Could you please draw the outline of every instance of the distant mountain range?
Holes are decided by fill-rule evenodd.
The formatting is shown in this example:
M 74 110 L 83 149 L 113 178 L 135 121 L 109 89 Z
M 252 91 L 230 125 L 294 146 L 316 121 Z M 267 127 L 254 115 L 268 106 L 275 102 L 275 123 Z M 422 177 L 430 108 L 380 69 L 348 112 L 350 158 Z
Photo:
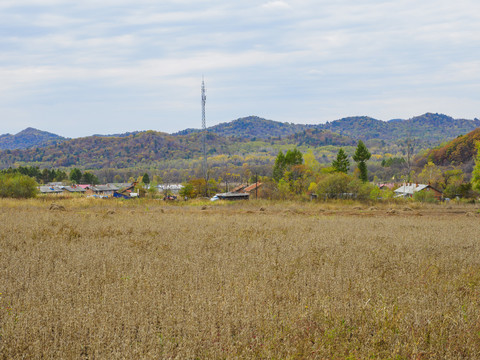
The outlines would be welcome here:
M 14 135 L 8 134 L 0 135 L 0 149 L 24 149 L 39 146 L 46 146 L 51 144 L 58 143 L 67 139 L 58 135 L 44 131 L 39 130 L 29 127 L 18 133 Z
M 254 138 L 261 139 L 275 138 L 287 136 L 309 129 L 315 128 L 317 125 L 306 125 L 280 122 L 266 119 L 255 116 L 249 116 L 212 126 L 208 128 L 208 131 L 226 137 L 233 137 L 246 139 L 250 139 Z M 176 133 L 173 135 L 183 135 L 201 132 L 201 129 L 187 129 Z
M 449 116 L 441 114 L 427 113 L 407 120 L 395 119 L 386 122 L 368 117 L 351 117 L 342 119 L 324 124 L 317 125 L 318 128 L 327 129 L 342 135 L 350 136 L 354 138 L 363 140 L 376 139 L 395 141 L 406 138 L 412 138 L 429 143 L 442 142 L 457 136 L 465 134 L 479 127 L 480 127 L 480 120 L 476 118 L 474 120 L 460 119 L 455 119 Z
M 237 153 L 246 154 L 252 151 L 267 153 L 273 156 L 282 146 L 322 147 L 327 145 L 340 146 L 354 146 L 360 139 L 366 141 L 367 145 L 385 147 L 385 151 L 391 146 L 401 147 L 407 138 L 416 143 L 416 150 L 432 148 L 480 127 L 480 120 L 455 119 L 445 115 L 428 113 L 407 120 L 395 119 L 386 122 L 368 117 L 351 117 L 316 125 L 305 125 L 279 122 L 251 116 L 220 124 L 208 128 L 208 151 L 210 155 L 221 154 L 233 155 Z M 79 166 L 87 169 L 114 168 L 126 168 L 147 165 L 169 160 L 200 158 L 202 151 L 201 129 L 187 129 L 174 134 L 170 134 L 153 131 L 144 131 L 113 135 L 97 135 L 74 139 L 66 139 L 57 135 L 35 129 L 29 128 L 15 135 L 4 135 L 0 137 L 0 168 L 22 164 L 37 164 L 44 167 L 64 167 Z
M 278 139 L 301 133 L 306 134 L 319 134 L 312 132 L 304 132 L 308 130 L 325 130 L 357 140 L 363 140 L 378 139 L 387 141 L 396 141 L 408 137 L 431 143 L 446 141 L 480 127 L 480 120 L 455 119 L 449 116 L 441 114 L 428 113 L 407 120 L 397 119 L 386 121 L 378 120 L 367 116 L 349 117 L 322 124 L 300 124 L 286 123 L 265 119 L 255 116 L 250 116 L 208 127 L 208 132 L 225 137 L 248 140 L 257 139 Z M 6 134 L 0 136 L 0 149 L 24 149 L 32 147 L 40 147 L 58 143 L 67 139 L 51 133 L 32 128 L 28 128 L 14 135 Z M 141 133 L 141 131 L 135 131 L 121 134 L 105 135 L 91 135 L 95 137 L 126 137 Z M 186 129 L 170 135 L 175 136 L 183 136 L 201 132 L 201 129 Z
M 428 113 L 407 120 L 397 119 L 384 121 L 365 116 L 351 117 L 344 118 L 323 124 L 307 125 L 279 122 L 251 116 L 216 125 L 208 128 L 209 132 L 228 137 L 232 136 L 245 139 L 265 139 L 289 136 L 309 129 L 326 130 L 358 140 L 378 139 L 388 141 L 397 141 L 408 137 L 417 139 L 423 142 L 434 143 L 442 142 L 467 133 L 480 126 L 480 120 L 455 119 L 447 115 Z M 183 135 L 202 131 L 199 129 L 186 129 L 173 135 Z

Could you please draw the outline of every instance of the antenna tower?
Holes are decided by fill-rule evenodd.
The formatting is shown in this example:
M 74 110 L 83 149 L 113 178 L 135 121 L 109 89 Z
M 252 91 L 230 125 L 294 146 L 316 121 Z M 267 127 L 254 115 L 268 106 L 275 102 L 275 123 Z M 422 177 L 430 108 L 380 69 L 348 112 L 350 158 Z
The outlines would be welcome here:
M 208 196 L 208 186 L 207 188 L 208 180 L 207 156 L 206 147 L 206 136 L 207 132 L 206 127 L 206 114 L 205 110 L 206 100 L 206 93 L 205 86 L 203 78 L 202 79 L 201 93 L 202 109 L 202 127 L 203 153 L 203 165 L 202 163 L 204 178 L 205 176 L 206 186 L 206 196 Z

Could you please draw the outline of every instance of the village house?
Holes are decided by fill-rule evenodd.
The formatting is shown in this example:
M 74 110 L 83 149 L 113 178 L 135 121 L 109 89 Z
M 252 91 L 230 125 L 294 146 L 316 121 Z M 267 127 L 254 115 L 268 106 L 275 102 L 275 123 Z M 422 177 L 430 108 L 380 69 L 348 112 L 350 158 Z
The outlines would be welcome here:
M 420 192 L 432 192 L 435 199 L 440 200 L 442 199 L 442 192 L 436 189 L 429 184 L 406 183 L 395 190 L 394 189 L 395 197 L 413 197 L 415 193 Z
M 63 193 L 68 194 L 75 194 L 73 193 L 80 194 L 85 194 L 86 190 L 82 187 L 75 185 L 71 185 L 73 186 L 64 186 L 63 189 Z
M 161 193 L 171 194 L 178 195 L 180 191 L 183 187 L 183 185 L 179 184 L 158 184 L 157 187 L 158 191 Z
M 81 194 L 96 197 L 113 197 L 115 193 L 122 194 L 129 198 L 137 196 L 134 192 L 135 183 L 116 184 L 110 183 L 103 185 L 89 185 L 83 184 L 67 186 L 60 183 L 54 185 L 52 184 L 37 186 L 40 194 L 48 195 L 57 194 Z
M 112 184 L 108 184 L 104 185 L 95 185 L 91 186 L 89 185 L 86 189 L 86 194 L 89 195 L 113 196 L 114 192 L 119 190 L 120 188 Z
M 383 190 L 386 189 L 394 190 L 397 186 L 398 188 L 398 184 L 394 183 L 381 183 L 383 184 L 378 184 L 378 187 Z
M 237 186 L 229 192 L 216 194 L 210 201 L 223 200 L 248 200 L 252 194 L 252 196 L 259 195 L 259 189 L 262 183 L 256 183 L 249 185 L 241 184 Z
M 230 191 L 232 193 L 239 193 L 243 192 L 243 190 L 249 185 L 245 184 L 241 184 L 237 186 Z
M 258 189 L 262 186 L 262 183 L 258 182 L 250 185 L 245 184 L 241 184 L 236 187 L 232 190 L 229 192 L 234 193 L 242 193 L 255 194 L 256 190 L 258 193 Z
M 243 189 L 243 192 L 253 196 L 259 196 L 260 194 L 260 187 L 263 185 L 259 181 L 248 186 Z
M 138 197 L 138 193 L 136 193 L 134 192 L 136 184 L 138 184 L 135 182 L 131 184 L 127 184 L 127 186 L 121 188 L 116 191 L 113 192 L 113 197 L 122 198 L 127 198 Z
M 63 186 L 50 185 L 47 185 L 43 186 L 39 186 L 38 189 L 41 194 L 59 194 L 63 193 Z

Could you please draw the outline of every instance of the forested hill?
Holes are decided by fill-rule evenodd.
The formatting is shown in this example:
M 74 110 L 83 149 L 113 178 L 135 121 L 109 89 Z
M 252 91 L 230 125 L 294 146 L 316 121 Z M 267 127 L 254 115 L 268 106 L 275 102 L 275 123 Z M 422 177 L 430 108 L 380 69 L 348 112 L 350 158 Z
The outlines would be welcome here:
M 92 169 L 97 169 L 105 167 L 112 168 L 125 168 L 173 159 L 187 159 L 200 156 L 202 147 L 202 139 L 198 133 L 181 136 L 174 136 L 164 133 L 152 131 L 146 131 L 120 137 L 109 136 L 105 137 L 93 136 L 68 140 L 58 144 L 28 149 L 6 150 L 0 152 L 0 167 L 3 168 L 16 165 L 14 163 L 34 164 L 43 167 L 64 167 L 77 166 Z M 208 134 L 207 139 L 210 154 L 228 152 L 227 147 L 229 143 L 227 139 L 215 134 Z
M 406 120 L 397 119 L 389 121 L 378 120 L 370 117 L 350 117 L 317 125 L 316 128 L 330 130 L 336 133 L 363 140 L 375 139 L 379 139 L 387 141 L 397 141 L 408 137 L 432 144 L 448 140 L 467 133 L 479 127 L 480 127 L 480 119 L 469 120 L 463 119 L 455 119 L 449 116 L 441 114 L 426 113 L 426 114 Z
M 276 138 L 295 134 L 304 130 L 316 127 L 313 125 L 306 125 L 280 122 L 266 119 L 255 116 L 250 116 L 248 117 L 240 118 L 232 121 L 219 124 L 208 128 L 208 132 L 227 137 L 233 137 L 247 139 L 261 139 Z M 202 131 L 198 129 L 186 129 L 173 135 L 183 135 Z
M 352 146 L 356 145 L 357 141 L 350 137 L 346 136 L 340 135 L 329 130 L 311 129 L 307 129 L 303 131 L 286 137 L 287 142 L 294 144 L 297 146 L 302 146 L 317 147 L 330 145 L 343 146 Z
M 364 140 L 377 139 L 387 141 L 398 141 L 408 138 L 416 139 L 422 143 L 431 146 L 470 132 L 480 126 L 480 120 L 455 119 L 447 115 L 427 113 L 407 120 L 397 119 L 387 121 L 379 120 L 366 116 L 348 117 L 323 124 L 307 125 L 288 123 L 284 123 L 253 116 L 246 117 L 209 127 L 208 131 L 222 136 L 246 139 L 267 139 L 291 136 L 298 133 L 302 133 L 309 129 L 326 130 L 358 140 Z M 182 135 L 201 132 L 201 129 L 187 129 L 172 135 Z
M 316 128 L 331 131 L 339 134 L 353 137 L 364 140 L 375 138 L 387 139 L 396 136 L 392 134 L 387 122 L 369 117 L 365 116 L 359 117 L 350 117 L 344 118 L 323 124 L 316 125 Z
M 119 137 L 111 136 L 93 136 L 68 140 L 61 143 L 43 147 L 0 151 L 0 169 L 21 164 L 35 164 L 41 167 L 53 167 L 57 168 L 77 166 L 88 169 L 145 167 L 162 161 L 199 158 L 202 154 L 202 134 L 198 132 L 191 133 L 184 135 L 173 135 L 152 131 L 147 131 Z M 283 138 L 273 138 L 268 141 L 221 136 L 209 131 L 207 135 L 207 149 L 209 156 L 222 154 L 233 155 L 240 153 L 245 154 L 251 151 L 252 147 L 265 154 L 275 155 L 278 151 L 277 146 L 307 146 L 314 147 L 330 145 L 339 146 L 352 146 L 357 143 L 354 139 L 333 133 L 327 130 L 309 129 Z
M 326 130 L 358 140 L 365 140 L 376 139 L 393 142 L 400 141 L 408 137 L 417 140 L 425 145 L 434 146 L 441 142 L 450 140 L 460 135 L 464 135 L 480 126 L 480 120 L 455 119 L 449 116 L 440 114 L 427 113 L 407 120 L 396 119 L 389 121 L 384 121 L 365 116 L 357 117 L 349 117 L 322 124 L 311 125 L 287 123 L 264 119 L 256 116 L 250 116 L 219 124 L 208 128 L 209 133 L 237 140 L 260 140 L 285 138 L 297 134 L 297 138 L 302 137 L 308 129 Z M 41 147 L 49 144 L 61 142 L 65 139 L 57 135 L 35 129 L 29 128 L 15 135 L 0 135 L 0 149 L 23 149 L 37 146 Z M 143 133 L 136 131 L 130 133 L 110 135 L 93 135 L 97 137 L 125 138 Z M 201 133 L 199 129 L 187 129 L 171 135 L 175 137 Z M 318 136 L 319 134 L 310 132 L 308 136 Z
M 480 142 L 480 128 L 477 129 L 463 136 L 461 136 L 449 142 L 445 145 L 439 148 L 431 150 L 425 157 L 425 161 L 428 160 L 432 161 L 436 164 L 441 165 L 448 165 L 452 164 L 456 165 L 468 163 L 472 161 L 476 153 L 476 148 L 475 146 L 476 142 Z
M 354 146 L 359 139 L 367 140 L 367 145 L 376 148 L 377 153 L 397 151 L 408 136 L 415 142 L 415 151 L 424 150 L 467 133 L 480 126 L 480 120 L 456 120 L 448 116 L 428 113 L 408 120 L 394 120 L 386 122 L 367 117 L 352 117 L 317 125 L 298 125 L 267 120 L 252 116 L 214 126 L 209 129 L 207 139 L 207 148 L 210 155 L 226 154 L 231 155 L 255 152 L 272 155 L 284 146 L 320 147 L 325 146 Z M 0 150 L 0 168 L 30 164 L 34 164 L 41 167 L 53 167 L 60 168 L 76 166 L 88 169 L 145 167 L 171 160 L 200 158 L 202 151 L 202 141 L 201 132 L 197 130 L 186 130 L 176 134 L 170 134 L 153 131 L 146 131 L 106 136 L 94 136 L 72 139 L 64 139 L 54 135 L 47 145 L 24 149 Z M 462 162 L 471 157 L 474 150 L 472 135 L 468 135 L 456 140 L 444 150 L 439 149 L 431 153 L 432 158 L 439 163 L 455 161 Z M 39 131 L 32 129 L 26 129 L 22 133 L 26 134 Z M 12 135 L 3 135 L 1 139 Z
M 18 133 L 14 135 L 6 134 L 0 135 L 0 149 L 23 149 L 30 148 L 36 146 L 45 146 L 54 142 L 58 143 L 66 139 L 55 134 L 44 131 L 39 130 L 29 127 Z

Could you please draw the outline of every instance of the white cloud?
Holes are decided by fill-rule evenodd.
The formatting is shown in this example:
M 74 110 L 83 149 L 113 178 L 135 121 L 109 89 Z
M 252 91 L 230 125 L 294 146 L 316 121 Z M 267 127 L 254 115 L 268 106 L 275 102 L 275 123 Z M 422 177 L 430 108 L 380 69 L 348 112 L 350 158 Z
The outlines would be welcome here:
M 262 5 L 263 8 L 270 9 L 289 9 L 290 7 L 290 6 L 287 2 L 278 0 L 280 1 L 271 1 Z
M 68 106 L 90 104 L 92 98 L 109 100 L 95 105 L 97 110 L 89 115 L 97 125 L 110 106 L 138 108 L 147 123 L 164 109 L 168 109 L 178 128 L 195 126 L 185 109 L 198 107 L 198 83 L 203 73 L 211 84 L 211 105 L 220 112 L 209 116 L 226 122 L 244 110 L 249 115 L 254 110 L 282 121 L 312 121 L 317 113 L 317 120 L 333 120 L 330 116 L 340 116 L 370 109 L 371 113 L 392 114 L 383 118 L 405 116 L 395 112 L 412 110 L 411 117 L 422 107 L 434 112 L 436 106 L 448 109 L 451 116 L 470 114 L 477 117 L 480 103 L 472 94 L 477 93 L 479 80 L 480 3 L 472 0 L 459 0 L 453 3 L 443 0 L 362 1 L 342 0 L 331 2 L 314 0 L 268 1 L 262 3 L 252 0 L 241 2 L 213 0 L 203 2 L 193 1 L 116 0 L 71 2 L 66 0 L 3 0 L 0 4 L 0 20 L 3 30 L 0 34 L 0 94 L 0 108 L 8 107 L 10 116 L 35 121 L 48 118 L 40 114 L 58 115 L 39 105 L 46 96 L 61 118 L 69 119 Z M 162 100 L 152 104 L 145 102 L 161 95 Z M 407 107 L 408 101 L 419 106 Z

